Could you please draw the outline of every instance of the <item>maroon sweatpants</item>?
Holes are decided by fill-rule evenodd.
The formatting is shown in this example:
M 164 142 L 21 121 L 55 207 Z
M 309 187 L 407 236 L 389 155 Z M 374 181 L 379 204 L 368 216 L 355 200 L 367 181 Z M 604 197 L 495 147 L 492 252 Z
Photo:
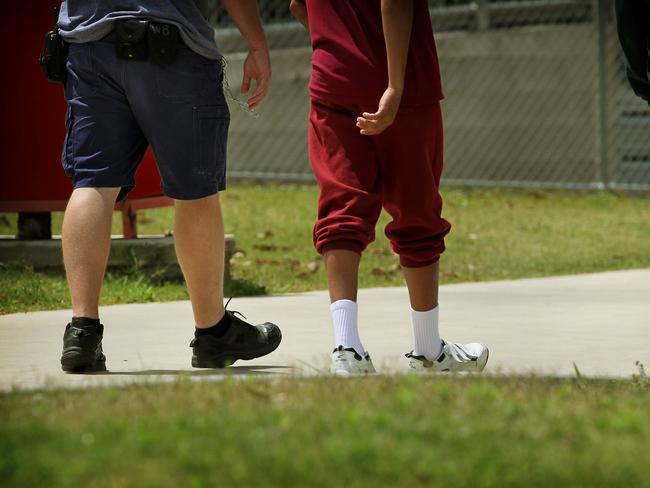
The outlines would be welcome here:
M 393 124 L 381 134 L 376 136 L 361 135 L 356 125 L 357 116 L 371 107 L 343 106 L 312 100 L 309 119 L 309 150 L 311 165 L 320 188 L 318 207 L 318 218 L 313 231 L 314 246 L 319 253 L 343 249 L 361 253 L 375 237 L 374 229 L 383 206 L 393 219 L 384 229 L 394 252 L 400 256 L 400 265 L 407 267 L 423 267 L 437 262 L 445 248 L 444 238 L 451 228 L 450 223 L 441 217 L 442 200 L 438 190 L 443 164 L 443 130 L 440 104 L 402 108 Z

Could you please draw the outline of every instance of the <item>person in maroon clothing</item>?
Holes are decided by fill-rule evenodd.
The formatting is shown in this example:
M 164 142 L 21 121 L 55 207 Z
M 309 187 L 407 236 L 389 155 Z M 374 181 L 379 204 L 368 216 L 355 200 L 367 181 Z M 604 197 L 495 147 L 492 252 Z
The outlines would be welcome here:
M 360 341 L 357 324 L 358 269 L 362 252 L 373 239 L 375 226 L 383 206 L 392 218 L 385 231 L 394 252 L 398 254 L 409 292 L 414 345 L 408 355 L 410 368 L 425 371 L 481 371 L 487 362 L 488 350 L 483 344 L 457 344 L 441 340 L 438 329 L 438 261 L 445 248 L 444 239 L 452 226 L 441 216 L 442 204 L 439 187 L 443 164 L 443 129 L 440 101 L 443 97 L 436 49 L 427 0 L 291 0 L 291 12 L 309 31 L 313 50 L 310 86 L 311 105 L 309 119 L 308 145 L 311 165 L 320 188 L 317 220 L 313 233 L 315 249 L 324 256 L 329 286 L 335 341 L 331 370 L 335 374 L 358 374 L 375 372 L 370 357 Z

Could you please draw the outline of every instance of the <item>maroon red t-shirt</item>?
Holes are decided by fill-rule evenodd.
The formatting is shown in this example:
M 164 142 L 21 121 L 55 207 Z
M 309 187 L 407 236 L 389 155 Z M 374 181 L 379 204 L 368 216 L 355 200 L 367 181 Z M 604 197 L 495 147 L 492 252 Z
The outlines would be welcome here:
M 310 90 L 312 98 L 323 101 L 365 104 L 376 104 L 388 85 L 387 61 L 381 14 L 381 0 L 306 0 L 313 54 Z M 435 103 L 443 98 L 438 60 L 427 0 L 414 0 L 414 16 L 405 77 L 405 85 L 401 105 L 418 105 Z

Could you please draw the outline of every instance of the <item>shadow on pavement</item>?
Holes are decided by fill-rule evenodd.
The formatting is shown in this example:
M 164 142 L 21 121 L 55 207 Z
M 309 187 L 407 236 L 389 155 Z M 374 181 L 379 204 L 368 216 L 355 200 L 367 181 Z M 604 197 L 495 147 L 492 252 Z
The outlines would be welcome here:
M 293 370 L 294 368 L 287 366 L 256 365 L 254 366 L 233 366 L 222 369 L 181 370 L 173 369 L 157 369 L 130 371 L 110 371 L 86 373 L 95 376 L 114 375 L 137 376 L 188 376 L 192 377 L 203 376 L 256 375 L 288 374 L 278 370 Z

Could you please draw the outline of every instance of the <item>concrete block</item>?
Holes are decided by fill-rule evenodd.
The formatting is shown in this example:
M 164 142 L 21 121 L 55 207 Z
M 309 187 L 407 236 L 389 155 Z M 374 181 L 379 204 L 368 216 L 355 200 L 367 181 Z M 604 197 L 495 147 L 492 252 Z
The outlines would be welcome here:
M 172 236 L 147 236 L 134 239 L 125 239 L 118 237 L 113 238 L 111 242 L 111 250 L 108 263 L 108 270 L 126 269 L 135 267 L 146 270 L 150 274 L 159 279 L 179 279 L 183 277 L 175 255 Z M 56 236 L 50 240 L 21 240 L 10 237 L 0 237 L 0 264 L 21 264 L 30 266 L 38 270 L 58 270 L 63 271 L 63 263 L 60 237 Z M 225 263 L 224 274 L 226 279 L 230 279 L 230 261 L 235 249 L 235 239 L 233 235 L 227 235 L 225 241 Z

